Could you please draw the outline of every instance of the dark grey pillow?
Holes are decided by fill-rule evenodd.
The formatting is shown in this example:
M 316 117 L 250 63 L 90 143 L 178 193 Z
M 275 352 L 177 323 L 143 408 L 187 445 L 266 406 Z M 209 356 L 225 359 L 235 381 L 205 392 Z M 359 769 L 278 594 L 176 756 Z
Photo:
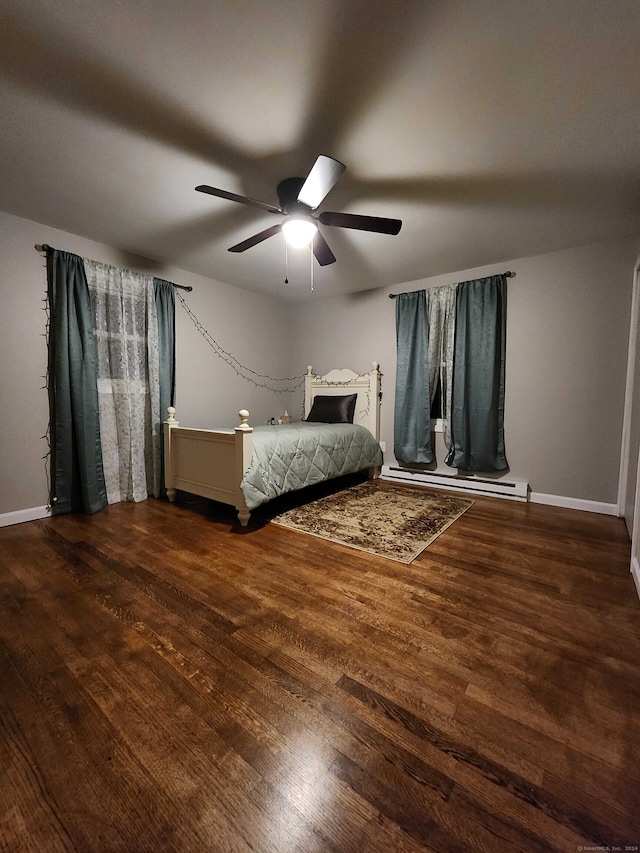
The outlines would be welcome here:
M 349 395 L 318 395 L 314 397 L 312 406 L 306 421 L 311 422 L 334 423 L 353 423 L 357 394 Z

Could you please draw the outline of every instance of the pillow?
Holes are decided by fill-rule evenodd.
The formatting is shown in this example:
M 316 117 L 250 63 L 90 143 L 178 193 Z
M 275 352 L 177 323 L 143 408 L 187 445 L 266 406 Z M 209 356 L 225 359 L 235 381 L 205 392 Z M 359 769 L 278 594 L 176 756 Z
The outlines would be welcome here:
M 314 397 L 312 406 L 306 421 L 311 422 L 334 423 L 353 423 L 357 394 L 349 395 L 318 395 Z

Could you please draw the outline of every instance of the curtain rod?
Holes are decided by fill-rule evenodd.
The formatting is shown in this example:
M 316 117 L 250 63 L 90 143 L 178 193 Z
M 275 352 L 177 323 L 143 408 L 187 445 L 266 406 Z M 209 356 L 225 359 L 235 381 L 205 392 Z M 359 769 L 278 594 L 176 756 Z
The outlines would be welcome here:
M 517 274 L 515 272 L 506 270 L 506 272 L 502 273 L 503 276 L 508 278 L 513 277 Z M 393 294 L 389 294 L 389 298 L 391 299 L 395 299 L 397 295 L 392 293 Z
M 186 286 L 177 284 L 172 282 L 167 282 L 175 288 L 184 290 L 190 292 L 193 290 L 193 286 Z M 41 252 L 45 252 L 52 247 L 47 244 L 35 244 L 36 251 Z

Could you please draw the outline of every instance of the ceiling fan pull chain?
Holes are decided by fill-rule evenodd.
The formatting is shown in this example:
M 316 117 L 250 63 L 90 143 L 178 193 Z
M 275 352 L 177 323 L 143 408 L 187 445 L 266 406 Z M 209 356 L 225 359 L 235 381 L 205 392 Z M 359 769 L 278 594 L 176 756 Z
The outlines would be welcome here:
M 284 242 L 285 244 L 285 279 L 284 281 L 285 285 L 289 284 L 288 275 L 288 245 L 286 240 L 286 238 Z
M 310 260 L 310 272 L 311 288 L 311 292 L 315 291 L 314 290 L 314 265 L 313 263 L 314 257 L 311 243 L 309 248 Z

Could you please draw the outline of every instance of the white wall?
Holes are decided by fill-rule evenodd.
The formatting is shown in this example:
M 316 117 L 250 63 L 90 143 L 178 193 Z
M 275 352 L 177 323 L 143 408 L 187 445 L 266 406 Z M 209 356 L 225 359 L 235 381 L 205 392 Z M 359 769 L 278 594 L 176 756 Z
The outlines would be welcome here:
M 176 383 L 176 418 L 185 426 L 201 428 L 229 427 L 239 424 L 238 411 L 244 408 L 250 411 L 250 424 L 261 424 L 291 408 L 291 394 L 285 391 L 292 383 L 275 382 L 268 378 L 247 373 L 243 379 L 210 345 L 194 326 L 179 300 L 176 305 L 176 336 L 177 358 Z M 175 270 L 168 278 L 177 283 L 193 285 L 194 291 L 183 295 L 190 309 L 225 352 L 256 373 L 279 379 L 291 376 L 290 361 L 291 306 L 280 301 Z
M 294 361 L 299 364 L 312 363 L 319 373 L 337 366 L 348 366 L 363 372 L 370 369 L 371 360 L 379 360 L 384 377 L 380 435 L 387 443 L 385 462 L 393 462 L 393 418 L 395 383 L 395 305 L 388 294 L 472 279 L 510 269 L 517 275 L 508 281 L 505 428 L 507 457 L 512 468 L 505 477 L 529 482 L 533 492 L 609 504 L 617 503 L 619 467 L 633 270 L 638 248 L 637 239 L 612 241 L 421 280 L 392 288 L 327 299 L 298 306 L 294 318 Z M 444 445 L 437 441 L 438 470 L 450 470 L 443 464 Z
M 45 327 L 46 270 L 44 257 L 33 249 L 36 244 L 46 244 L 103 262 L 151 273 L 179 284 L 193 285 L 194 291 L 183 294 L 200 321 L 225 350 L 251 369 L 277 378 L 290 375 L 291 307 L 280 301 L 242 291 L 225 284 L 179 270 L 151 265 L 142 259 L 124 255 L 114 249 L 59 230 L 0 212 L 0 392 L 2 403 L 0 451 L 0 515 L 45 506 L 48 500 L 47 462 L 42 458 L 47 454 L 48 397 L 45 385 L 47 358 Z M 239 378 L 233 369 L 217 357 L 193 325 L 180 303 L 176 307 L 177 357 L 177 417 L 185 426 L 235 426 L 239 408 L 249 408 L 252 423 L 261 423 L 291 407 L 291 397 L 256 387 L 250 382 Z

